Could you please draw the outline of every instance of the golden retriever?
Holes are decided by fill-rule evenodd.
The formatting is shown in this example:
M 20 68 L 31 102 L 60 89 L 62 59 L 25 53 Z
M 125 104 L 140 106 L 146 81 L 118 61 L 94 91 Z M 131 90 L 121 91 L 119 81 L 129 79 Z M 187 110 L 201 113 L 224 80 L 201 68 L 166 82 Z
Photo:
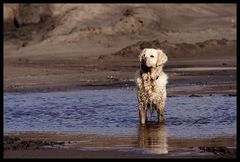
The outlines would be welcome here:
M 143 49 L 139 56 L 140 68 L 141 69 L 137 71 L 136 76 L 137 93 L 138 99 L 138 105 L 140 121 L 141 124 L 145 124 L 147 120 L 147 110 L 149 107 L 152 114 L 155 109 L 157 112 L 158 118 L 158 122 L 161 123 L 164 121 L 164 110 L 167 93 L 166 90 L 167 81 L 168 77 L 163 71 L 163 67 L 166 62 L 167 62 L 168 58 L 164 52 L 162 50 L 158 49 L 148 48 L 144 48 L 146 49 Z

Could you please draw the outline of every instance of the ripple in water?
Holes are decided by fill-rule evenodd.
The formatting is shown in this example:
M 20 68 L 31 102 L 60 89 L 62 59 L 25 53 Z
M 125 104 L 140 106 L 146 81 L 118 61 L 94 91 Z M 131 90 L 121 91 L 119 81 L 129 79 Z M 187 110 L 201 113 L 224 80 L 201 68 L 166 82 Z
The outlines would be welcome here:
M 92 133 L 97 134 L 112 134 L 133 135 L 139 128 L 139 123 L 137 105 L 137 100 L 134 88 L 120 88 L 116 89 L 84 90 L 65 92 L 30 93 L 4 93 L 4 131 L 8 132 L 15 131 L 38 131 L 67 132 Z M 170 137 L 197 137 L 221 135 L 236 135 L 236 97 L 217 96 L 195 97 L 182 97 L 168 97 L 165 112 L 165 126 Z M 151 120 L 157 120 L 156 113 Z

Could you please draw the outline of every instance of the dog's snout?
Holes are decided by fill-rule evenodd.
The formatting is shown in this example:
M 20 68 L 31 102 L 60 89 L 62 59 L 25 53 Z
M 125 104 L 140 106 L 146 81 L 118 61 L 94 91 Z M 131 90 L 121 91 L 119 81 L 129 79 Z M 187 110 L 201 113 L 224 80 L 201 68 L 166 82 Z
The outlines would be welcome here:
M 141 63 L 144 65 L 146 65 L 146 59 L 142 59 Z

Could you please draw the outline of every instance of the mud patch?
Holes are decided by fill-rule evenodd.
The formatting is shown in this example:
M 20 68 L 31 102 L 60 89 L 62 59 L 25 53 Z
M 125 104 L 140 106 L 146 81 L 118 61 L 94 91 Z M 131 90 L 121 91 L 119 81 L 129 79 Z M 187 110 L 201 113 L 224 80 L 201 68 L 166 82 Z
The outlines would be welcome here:
M 63 146 L 64 142 L 56 142 L 50 141 L 32 140 L 21 140 L 20 138 L 16 137 L 4 136 L 4 150 L 31 150 L 47 148 L 56 148 L 62 146 Z

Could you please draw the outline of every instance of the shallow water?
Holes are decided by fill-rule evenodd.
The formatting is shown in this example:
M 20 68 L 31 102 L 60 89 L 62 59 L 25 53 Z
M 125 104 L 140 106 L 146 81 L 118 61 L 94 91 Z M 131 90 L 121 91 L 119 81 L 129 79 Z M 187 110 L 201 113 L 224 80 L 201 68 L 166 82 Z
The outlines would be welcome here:
M 152 128 L 142 131 L 139 122 L 137 106 L 137 99 L 134 87 L 120 88 L 70 91 L 62 92 L 32 93 L 4 93 L 4 132 L 26 132 L 24 131 L 50 132 L 81 133 L 103 135 L 133 136 L 137 134 L 144 137 L 147 131 L 151 132 L 155 137 L 154 133 L 164 136 L 182 138 L 199 138 L 221 136 L 236 136 L 236 97 L 221 96 L 219 95 L 212 96 L 194 97 L 180 96 L 167 98 L 165 113 L 165 123 L 164 128 L 159 129 Z M 156 122 L 157 118 L 155 113 L 151 120 Z M 154 131 L 149 130 L 154 129 Z

